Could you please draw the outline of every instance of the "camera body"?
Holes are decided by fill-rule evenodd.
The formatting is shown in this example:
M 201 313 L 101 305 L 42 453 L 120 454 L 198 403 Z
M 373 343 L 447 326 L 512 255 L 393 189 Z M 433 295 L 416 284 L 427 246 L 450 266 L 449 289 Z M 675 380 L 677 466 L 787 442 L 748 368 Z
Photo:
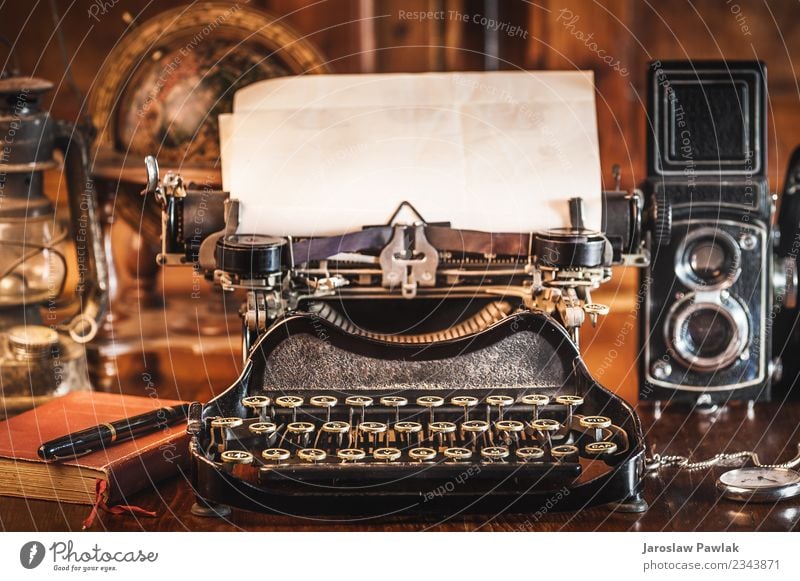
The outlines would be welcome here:
M 732 399 L 769 399 L 772 369 L 771 329 L 773 240 L 771 223 L 775 206 L 766 179 L 766 70 L 761 62 L 658 62 L 651 64 L 648 78 L 649 88 L 648 177 L 644 188 L 653 225 L 649 232 L 651 261 L 642 277 L 644 308 L 641 316 L 643 345 L 640 396 L 645 399 L 723 402 Z

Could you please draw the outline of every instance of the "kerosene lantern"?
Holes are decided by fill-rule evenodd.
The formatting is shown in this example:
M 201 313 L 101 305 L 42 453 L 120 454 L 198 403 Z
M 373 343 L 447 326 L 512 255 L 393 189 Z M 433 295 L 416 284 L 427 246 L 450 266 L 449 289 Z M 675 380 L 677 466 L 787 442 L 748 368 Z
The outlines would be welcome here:
M 90 389 L 84 345 L 97 333 L 97 322 L 106 308 L 107 283 L 105 260 L 96 213 L 96 196 L 87 171 L 87 154 L 83 138 L 72 124 L 54 120 L 41 107 L 41 99 L 53 85 L 45 80 L 23 77 L 0 77 L 0 416 L 10 415 L 50 398 L 72 391 Z M 56 216 L 55 208 L 43 192 L 44 171 L 58 166 L 53 156 L 56 149 L 62 153 L 69 200 L 70 224 L 66 227 Z M 67 276 L 66 245 L 71 233 L 75 244 L 79 272 L 74 305 L 63 306 L 59 301 Z

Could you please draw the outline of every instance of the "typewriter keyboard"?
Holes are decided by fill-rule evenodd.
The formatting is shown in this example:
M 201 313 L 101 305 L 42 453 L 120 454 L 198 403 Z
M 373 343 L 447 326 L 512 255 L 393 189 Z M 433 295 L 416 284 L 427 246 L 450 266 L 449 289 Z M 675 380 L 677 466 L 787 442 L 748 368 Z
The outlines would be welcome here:
M 303 481 L 390 480 L 410 471 L 425 469 L 426 477 L 447 477 L 447 473 L 478 462 L 488 475 L 513 471 L 516 477 L 542 477 L 574 479 L 594 460 L 613 465 L 614 458 L 624 455 L 629 446 L 626 432 L 608 417 L 584 411 L 584 398 L 579 395 L 546 395 L 540 392 L 522 395 L 492 394 L 484 396 L 458 395 L 445 398 L 435 395 L 353 395 L 341 398 L 330 395 L 255 395 L 241 399 L 242 416 L 209 418 L 211 435 L 206 454 L 228 471 L 255 471 L 259 480 L 290 478 Z

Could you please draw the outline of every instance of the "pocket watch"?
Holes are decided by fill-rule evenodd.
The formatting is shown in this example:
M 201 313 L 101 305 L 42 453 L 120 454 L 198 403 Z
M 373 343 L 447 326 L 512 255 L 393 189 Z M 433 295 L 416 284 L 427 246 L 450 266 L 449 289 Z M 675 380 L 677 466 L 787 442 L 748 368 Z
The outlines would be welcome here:
M 740 501 L 763 502 L 774 502 L 800 495 L 800 473 L 789 468 L 777 467 L 754 466 L 730 470 L 721 474 L 717 481 L 717 487 L 725 498 Z
M 790 461 L 780 464 L 762 464 L 754 451 L 745 451 L 733 453 L 720 453 L 704 461 L 690 462 L 690 458 L 683 456 L 655 455 L 646 461 L 647 470 L 657 470 L 663 467 L 672 466 L 691 471 L 722 465 L 750 461 L 751 466 L 737 468 L 723 472 L 717 480 L 717 487 L 723 497 L 733 500 L 745 502 L 774 502 L 800 495 L 800 473 L 792 469 L 800 464 L 800 444 L 798 444 L 798 454 Z

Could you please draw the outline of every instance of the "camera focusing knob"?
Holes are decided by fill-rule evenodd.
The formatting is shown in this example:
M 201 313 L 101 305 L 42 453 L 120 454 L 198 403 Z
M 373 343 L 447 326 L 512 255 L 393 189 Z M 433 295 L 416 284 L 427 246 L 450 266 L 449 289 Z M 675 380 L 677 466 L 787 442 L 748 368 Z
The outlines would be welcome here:
M 671 238 L 672 218 L 671 207 L 668 200 L 663 192 L 657 192 L 651 196 L 650 213 L 649 217 L 653 235 L 653 239 L 656 245 L 669 244 Z

